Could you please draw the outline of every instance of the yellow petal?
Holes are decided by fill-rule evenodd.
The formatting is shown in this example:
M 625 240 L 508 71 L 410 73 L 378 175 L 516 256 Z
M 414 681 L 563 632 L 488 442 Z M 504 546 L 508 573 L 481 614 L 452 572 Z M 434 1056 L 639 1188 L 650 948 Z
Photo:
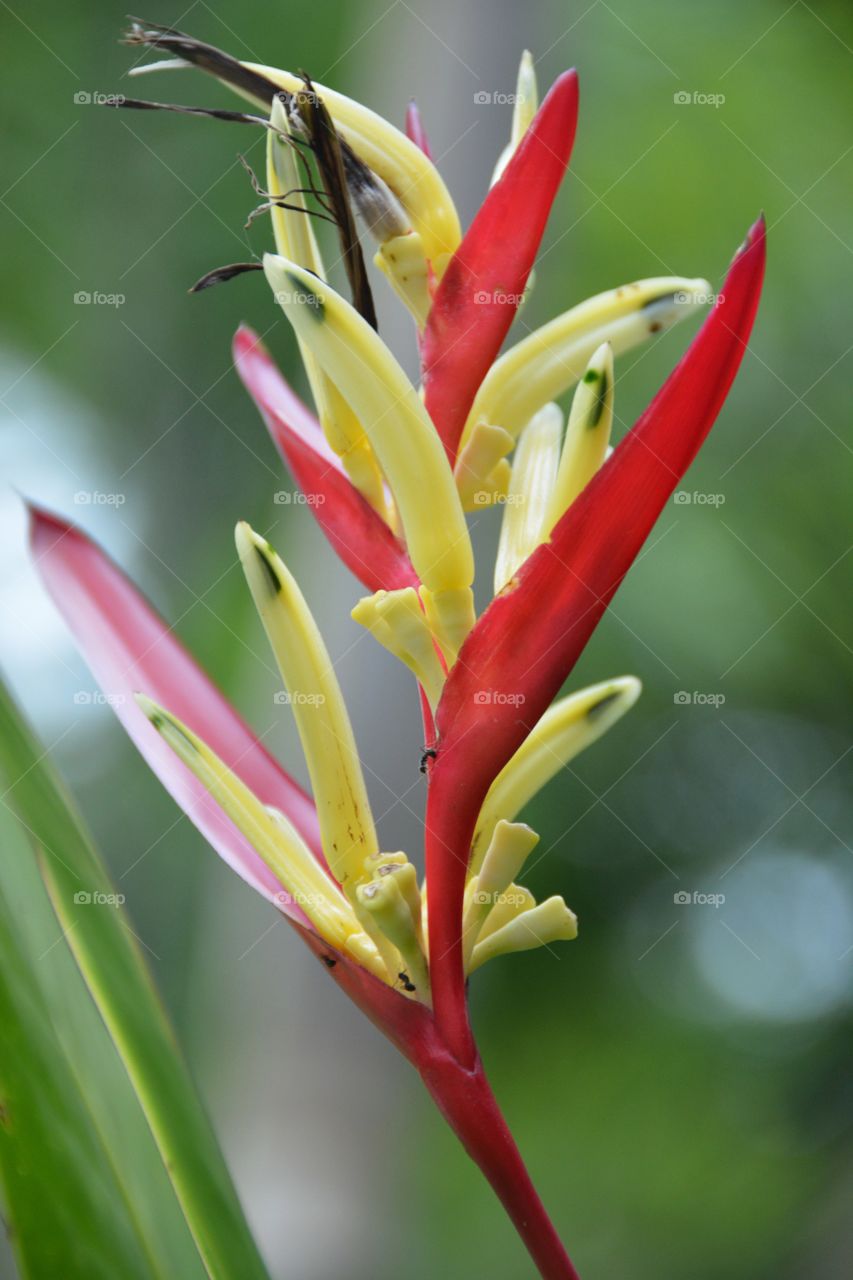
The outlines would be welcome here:
M 480 893 L 492 898 L 503 893 L 516 878 L 539 840 L 538 834 L 526 824 L 501 820 L 496 826 L 480 870 L 478 886 Z
M 271 214 L 277 252 L 321 278 L 325 278 L 325 270 L 314 233 L 312 218 L 305 213 L 306 201 L 299 189 L 304 186 L 304 173 L 299 169 L 294 146 L 282 139 L 292 136 L 288 119 L 281 101 L 276 98 L 271 111 L 271 122 L 275 128 L 267 133 L 267 188 L 272 198 L 287 197 L 288 209 L 272 203 Z M 318 417 L 331 447 L 341 457 L 350 479 L 368 501 L 384 518 L 388 517 L 383 481 L 380 469 L 363 430 L 349 406 L 322 370 L 306 344 L 299 340 L 300 353 L 311 388 Z
M 498 181 L 536 113 L 538 105 L 538 89 L 533 57 L 529 50 L 525 50 L 522 55 L 518 71 L 510 141 L 501 154 L 493 172 L 491 186 Z
M 560 700 L 546 711 L 523 744 L 498 775 L 488 792 L 479 817 L 472 846 L 471 874 L 478 872 L 498 821 L 502 818 L 510 821 L 547 782 L 571 760 L 605 733 L 636 701 L 641 691 L 641 683 L 631 676 L 614 679 L 586 688 Z
M 320 825 L 323 848 L 331 869 L 351 901 L 364 871 L 364 860 L 378 849 L 374 825 L 352 729 L 332 663 L 313 618 L 295 580 L 272 548 L 244 522 L 237 526 L 236 543 L 246 578 L 284 680 L 308 767 Z
M 505 353 L 492 367 L 478 391 L 462 437 L 464 445 L 479 420 L 502 426 L 515 436 L 544 403 L 555 400 L 581 377 L 592 354 L 606 340 L 618 355 L 693 313 L 710 295 L 711 287 L 707 281 L 674 277 L 664 277 L 638 281 L 598 295 L 571 309 L 536 331 Z
M 542 534 L 547 535 L 600 467 L 606 457 L 612 426 L 614 402 L 614 376 L 612 348 L 605 342 L 594 353 L 575 392 L 559 462 L 557 476 L 543 523 Z
M 513 882 L 500 894 L 492 905 L 488 916 L 480 931 L 480 940 L 484 940 L 492 933 L 500 929 L 520 914 L 533 908 L 536 904 L 533 894 L 525 887 L 517 883 Z M 476 889 L 473 896 L 476 897 Z
M 351 934 L 358 932 L 360 926 L 347 900 L 323 869 L 284 815 L 265 806 L 201 739 L 184 724 L 144 695 L 137 695 L 137 702 L 163 739 L 206 788 L 214 800 L 258 853 L 288 893 L 302 909 L 322 936 L 334 946 L 344 948 Z M 372 970 L 379 973 L 378 964 Z
M 482 938 L 474 948 L 469 969 L 472 973 L 489 960 L 499 955 L 529 950 L 558 941 L 573 940 L 577 935 L 577 919 L 561 897 L 555 896 L 534 907 L 521 913 L 500 928 Z
M 267 135 L 267 187 L 271 197 L 280 199 L 287 196 L 287 203 L 292 209 L 273 204 L 270 212 L 277 251 L 324 278 L 325 272 L 314 232 L 313 219 L 307 213 L 308 205 L 302 190 L 305 185 L 305 178 L 297 160 L 296 145 L 283 140 L 292 136 L 289 120 L 280 99 L 276 99 L 271 109 L 270 120 L 272 126 Z
M 473 554 L 464 516 L 445 451 L 415 389 L 383 341 L 349 303 L 327 285 L 293 263 L 274 255 L 265 255 L 264 265 L 271 287 L 296 332 L 343 395 L 364 427 L 390 486 L 400 516 L 410 556 L 421 581 L 434 592 L 470 587 L 474 573 Z
M 471 893 L 467 894 L 463 915 L 463 958 L 467 968 L 474 947 L 491 912 L 499 903 L 519 873 L 539 839 L 538 834 L 525 824 L 502 821 L 497 824 L 479 875 Z
M 432 708 L 435 709 L 443 687 L 445 677 L 435 649 L 432 633 L 420 605 L 417 594 L 412 587 L 389 592 L 381 591 L 358 602 L 351 615 L 356 622 L 366 627 L 382 645 L 408 666 L 423 687 Z
M 470 587 L 433 591 L 425 586 L 420 588 L 420 596 L 430 628 L 441 649 L 448 666 L 452 666 L 463 643 L 475 623 L 474 598 Z
M 484 506 L 491 505 L 495 497 L 494 488 L 495 469 L 503 462 L 507 471 L 506 454 L 512 451 L 515 443 L 514 438 L 501 428 L 478 422 L 465 446 L 459 453 L 454 469 L 454 478 L 464 510 L 478 509 Z
M 537 413 L 523 431 L 513 460 L 511 477 L 505 502 L 495 566 L 494 585 L 496 594 L 510 581 L 522 564 L 542 539 L 544 522 L 557 477 L 562 423 L 562 413 L 556 404 L 548 404 Z
M 405 990 L 425 1002 L 429 1003 L 429 980 L 427 964 L 416 934 L 411 911 L 405 895 L 398 882 L 398 874 L 395 868 L 388 867 L 389 874 L 371 881 L 358 889 L 358 900 L 362 910 L 370 915 L 377 926 L 399 952 L 405 968 L 399 976 Z
M 424 328 L 432 301 L 430 286 L 428 264 L 420 234 L 413 230 L 406 234 L 389 239 L 381 245 L 374 258 L 375 265 L 382 271 L 397 294 L 413 315 L 420 331 Z

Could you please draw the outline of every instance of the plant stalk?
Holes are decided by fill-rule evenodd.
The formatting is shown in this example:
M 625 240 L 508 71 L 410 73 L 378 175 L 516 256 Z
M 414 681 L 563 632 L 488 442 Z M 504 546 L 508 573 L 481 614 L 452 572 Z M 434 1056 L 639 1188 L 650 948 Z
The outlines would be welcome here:
M 461 1065 L 436 1037 L 435 1041 L 419 1046 L 413 1061 L 428 1091 L 469 1155 L 482 1171 L 500 1200 L 537 1268 L 543 1280 L 580 1280 L 578 1275 L 539 1197 L 485 1075 L 479 1055 L 471 1069 Z

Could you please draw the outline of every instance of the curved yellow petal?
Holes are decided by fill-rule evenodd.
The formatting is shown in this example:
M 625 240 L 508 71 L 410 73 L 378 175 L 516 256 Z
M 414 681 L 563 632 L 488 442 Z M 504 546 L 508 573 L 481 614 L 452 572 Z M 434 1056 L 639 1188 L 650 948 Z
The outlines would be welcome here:
M 325 278 L 325 270 L 304 196 L 299 189 L 304 186 L 304 175 L 299 168 L 294 147 L 283 139 L 292 136 L 288 118 L 280 100 L 276 99 L 271 110 L 271 122 L 274 128 L 267 133 L 267 188 L 273 202 L 270 210 L 277 252 L 321 278 Z M 363 429 L 349 406 L 322 370 L 306 344 L 299 340 L 300 353 L 312 392 L 318 417 L 331 447 L 341 458 L 351 481 L 384 519 L 388 516 L 382 475 Z M 286 196 L 289 209 L 274 202 Z
M 237 525 L 236 541 L 245 576 L 284 680 L 308 767 L 319 820 L 323 848 L 330 867 L 348 897 L 353 900 L 357 883 L 364 875 L 364 860 L 378 850 L 373 820 L 353 732 L 330 656 L 295 579 L 269 544 L 244 523 Z
M 417 231 L 412 230 L 405 234 L 394 237 L 382 243 L 374 258 L 374 263 L 384 274 L 394 290 L 412 314 L 420 331 L 424 329 L 432 301 L 427 257 L 424 251 L 422 238 Z
M 511 477 L 504 507 L 494 574 L 494 588 L 496 594 L 512 579 L 520 566 L 542 539 L 545 520 L 557 478 L 563 415 L 557 404 L 548 404 L 536 414 L 522 432 L 512 465 Z
M 538 88 L 533 57 L 529 50 L 525 50 L 520 60 L 513 111 L 510 141 L 501 153 L 492 175 L 491 186 L 498 181 L 536 113 L 538 105 Z
M 389 866 L 386 874 L 358 888 L 358 900 L 361 911 L 369 916 L 374 924 L 399 952 L 406 969 L 399 975 L 404 990 L 425 1002 L 429 1003 L 429 984 L 428 967 L 418 936 L 420 921 L 415 922 L 407 894 L 400 881 L 406 874 L 405 869 Z
M 563 442 L 557 475 L 542 525 L 543 540 L 604 462 L 608 450 L 614 411 L 614 372 L 612 347 L 605 342 L 594 353 L 576 389 Z
M 472 892 L 467 894 L 463 916 L 463 959 L 467 968 L 474 947 L 489 916 L 513 883 L 539 839 L 538 834 L 525 824 L 501 820 L 496 826 L 479 875 L 474 878 L 475 882 Z
M 609 341 L 617 355 L 690 315 L 707 301 L 712 289 L 707 281 L 673 276 L 641 280 L 592 297 L 541 327 L 500 357 L 487 374 L 477 394 L 462 437 L 464 445 L 479 420 L 499 425 L 515 436 L 545 402 L 555 400 L 581 377 L 591 356 L 604 341 Z
M 388 592 L 380 591 L 359 601 L 350 614 L 354 620 L 369 630 L 376 640 L 410 669 L 423 687 L 433 711 L 442 692 L 445 677 L 434 646 L 433 636 L 413 587 Z
M 534 907 L 521 913 L 502 927 L 481 940 L 474 948 L 468 971 L 473 972 L 489 960 L 499 955 L 529 950 L 557 941 L 568 941 L 577 937 L 577 918 L 560 896 L 554 896 Z
M 464 515 L 445 451 L 420 399 L 407 376 L 380 337 L 346 300 L 297 264 L 269 253 L 263 261 L 269 283 L 298 337 L 304 341 L 363 424 L 395 499 L 412 563 L 423 584 L 436 593 L 470 587 L 474 574 L 473 553 Z
M 302 909 L 320 934 L 335 947 L 345 948 L 351 935 L 358 933 L 361 927 L 349 903 L 321 866 L 284 815 L 265 806 L 204 742 L 183 723 L 150 699 L 140 693 L 136 701 L 163 739 L 206 788 L 210 795 L 262 858 L 287 892 Z M 385 973 L 377 955 L 369 967 L 380 976 Z
M 454 478 L 464 510 L 474 510 L 491 504 L 506 493 L 495 492 L 495 480 L 502 474 L 497 469 L 509 471 L 506 455 L 513 450 L 515 442 L 513 437 L 501 428 L 478 422 L 465 446 L 459 453 L 454 468 Z
M 305 186 L 305 175 L 298 166 L 295 149 L 284 140 L 292 135 L 286 112 L 278 99 L 273 102 L 270 121 L 274 126 L 266 138 L 266 188 L 274 199 L 270 212 L 277 251 L 324 280 L 325 271 L 310 216 L 297 210 L 306 210 L 305 198 L 297 189 Z M 383 519 L 388 516 L 382 473 L 361 425 L 334 383 L 328 379 L 305 343 L 300 340 L 300 352 L 321 426 L 330 445 L 341 459 L 353 484 Z M 274 202 L 285 196 L 294 209 L 285 209 Z
M 635 677 L 627 676 L 596 684 L 561 699 L 546 711 L 522 745 L 493 782 L 482 807 L 472 844 L 471 874 L 478 872 L 497 824 L 501 819 L 511 820 L 547 782 L 571 760 L 605 733 L 636 701 L 641 691 L 641 683 Z

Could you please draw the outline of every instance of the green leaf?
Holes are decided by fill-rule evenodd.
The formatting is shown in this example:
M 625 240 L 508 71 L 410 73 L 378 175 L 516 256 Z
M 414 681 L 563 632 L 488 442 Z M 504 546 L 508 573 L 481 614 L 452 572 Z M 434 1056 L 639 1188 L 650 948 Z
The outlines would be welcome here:
M 6 997 L 12 1012 L 13 1043 L 4 1046 L 0 1088 L 6 1088 L 6 1057 L 16 1063 L 8 1076 L 9 1088 L 21 1088 L 21 1076 L 38 1081 L 40 1057 L 53 1055 L 54 1071 L 65 1088 L 55 1096 L 64 1144 L 65 1173 L 75 1178 L 79 1197 L 91 1190 L 96 1203 L 82 1220 L 88 1230 L 106 1196 L 90 1158 L 92 1143 L 113 1171 L 113 1194 L 123 1202 L 108 1213 L 117 1234 L 125 1215 L 132 1226 L 145 1263 L 141 1272 L 132 1260 L 118 1269 L 73 1268 L 66 1259 L 60 1271 L 39 1270 L 35 1258 L 40 1247 L 27 1228 L 46 1234 L 62 1192 L 51 1186 L 50 1164 L 41 1165 L 38 1123 L 27 1118 L 11 1140 L 0 1126 L 0 1160 L 16 1243 L 25 1273 L 35 1277 L 150 1276 L 188 1280 L 267 1280 L 267 1274 L 247 1226 L 220 1151 L 155 992 L 137 940 L 115 890 L 57 776 L 0 683 L 0 789 L 3 807 L 13 812 L 29 839 L 3 841 L 0 857 L 0 891 L 4 896 L 9 930 L 3 959 Z M 22 1152 L 38 1174 L 36 1181 L 18 1180 Z M 71 1141 L 82 1124 L 90 1143 Z M 120 1241 L 104 1236 L 104 1256 Z M 27 1191 L 38 1186 L 35 1206 Z
M 23 1275 L 43 1280 L 62 1275 L 107 1280 L 120 1276 L 133 1280 L 147 1280 L 156 1273 L 150 1267 L 129 1210 L 116 1183 L 114 1171 L 77 1086 L 70 1064 L 56 1033 L 32 969 L 33 960 L 14 925 L 12 909 L 0 893 L 0 1175 L 12 1241 Z M 7 820 L 2 829 L 4 857 L 30 856 L 15 832 Z
M 78 1194 L 90 1185 L 90 1149 L 94 1139 L 112 1182 L 112 1215 L 130 1218 L 138 1243 L 151 1258 L 147 1276 L 165 1277 L 171 1275 L 170 1262 L 191 1280 L 204 1280 L 207 1275 L 128 1075 L 76 964 L 46 892 L 28 832 L 9 809 L 0 809 L 0 891 L 10 945 L 15 945 L 18 962 L 2 969 L 11 1001 L 26 990 L 28 1002 L 42 1012 L 42 1039 L 53 1044 L 54 1069 L 63 1085 L 64 1125 L 75 1129 L 85 1120 L 87 1143 L 70 1145 L 67 1162 L 77 1153 L 77 1164 L 71 1166 Z M 13 1224 L 31 1274 L 43 1274 L 28 1255 L 34 1250 L 38 1256 L 45 1242 L 45 1221 L 52 1211 L 45 1206 L 64 1205 L 67 1197 L 51 1186 L 53 1161 L 43 1159 L 44 1148 L 31 1117 L 16 1127 L 17 1146 L 7 1165 Z M 27 1056 L 27 1046 L 38 1031 L 33 1027 L 0 1053 L 0 1091 L 7 1070 L 24 1071 L 23 1078 L 38 1081 L 44 1068 L 30 1061 L 38 1049 L 38 1039 Z M 31 1161 L 41 1195 L 18 1180 L 12 1156 Z M 76 1249 L 87 1241 L 71 1219 L 70 1247 Z M 36 1232 L 26 1226 L 29 1212 L 35 1212 Z M 47 1233 L 47 1239 L 65 1234 L 59 1230 Z M 4 1028 L 0 1028 L 0 1044 L 5 1040 Z M 131 1275 L 137 1274 L 128 1264 L 124 1269 Z

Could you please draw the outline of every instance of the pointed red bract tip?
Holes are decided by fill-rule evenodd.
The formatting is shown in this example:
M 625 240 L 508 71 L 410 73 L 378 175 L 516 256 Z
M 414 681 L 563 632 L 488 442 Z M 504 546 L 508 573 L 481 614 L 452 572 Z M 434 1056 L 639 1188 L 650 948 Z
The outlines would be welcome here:
M 462 430 L 479 386 L 497 356 L 523 296 L 551 208 L 569 161 L 576 129 L 578 108 L 578 82 L 575 70 L 564 72 L 552 86 L 498 182 L 492 187 L 441 280 L 428 317 L 421 346 L 425 403 L 451 461 L 455 460 Z
M 763 210 L 748 231 L 744 243 L 741 248 L 741 252 L 745 252 L 746 250 L 754 245 L 766 240 L 766 218 Z
M 432 155 L 428 139 L 417 104 L 413 99 L 407 106 L 406 119 L 406 135 L 431 161 Z
M 37 540 L 51 532 L 58 538 L 75 533 L 75 528 L 55 513 L 27 498 L 23 498 L 29 520 L 29 535 L 30 545 L 34 548 Z

